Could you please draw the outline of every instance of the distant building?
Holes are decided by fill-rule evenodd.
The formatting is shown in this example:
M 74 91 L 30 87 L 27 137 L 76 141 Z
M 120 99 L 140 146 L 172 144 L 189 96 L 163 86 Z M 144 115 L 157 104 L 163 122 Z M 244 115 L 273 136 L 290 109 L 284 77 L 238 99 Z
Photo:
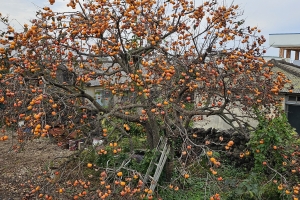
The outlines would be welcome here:
M 274 64 L 275 62 L 274 72 L 279 71 L 283 72 L 288 78 L 288 79 L 292 81 L 293 86 L 292 91 L 294 92 L 290 93 L 288 90 L 291 88 L 284 88 L 280 93 L 284 98 L 283 107 L 286 112 L 289 123 L 296 129 L 297 133 L 299 133 L 300 135 L 300 66 L 292 64 L 293 63 L 288 63 L 282 60 L 283 61 L 275 61 Z
M 285 103 L 284 101 L 285 106 L 284 107 L 287 114 L 288 119 L 290 123 L 296 130 L 300 135 L 300 62 L 299 58 L 300 46 L 300 33 L 279 33 L 275 34 L 269 34 L 269 43 L 271 47 L 279 48 L 279 57 L 294 64 L 286 63 L 282 61 L 277 62 L 276 66 L 285 73 L 292 82 L 293 86 L 293 93 L 287 93 L 287 91 L 280 92 L 285 95 Z M 292 51 L 295 54 L 293 62 L 291 55 Z
M 285 59 L 287 62 L 291 62 L 292 60 L 292 63 L 300 66 L 299 56 L 300 48 L 300 33 L 277 33 L 275 34 L 269 34 L 269 44 L 270 46 L 275 48 L 279 48 L 279 56 L 281 59 Z M 295 55 L 294 56 L 294 60 L 291 56 L 292 51 Z

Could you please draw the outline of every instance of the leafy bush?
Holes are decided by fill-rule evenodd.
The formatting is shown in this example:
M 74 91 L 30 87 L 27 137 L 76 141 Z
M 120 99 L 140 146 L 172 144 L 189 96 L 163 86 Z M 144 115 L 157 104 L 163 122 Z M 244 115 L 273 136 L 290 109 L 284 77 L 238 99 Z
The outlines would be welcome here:
M 259 122 L 258 126 L 255 132 L 252 133 L 248 146 L 254 157 L 255 165 L 252 171 L 256 173 L 259 178 L 259 181 L 261 193 L 260 199 L 278 199 L 288 195 L 296 197 L 299 192 L 299 168 L 298 166 L 300 161 L 298 156 L 299 143 L 298 139 L 299 137 L 288 122 L 286 115 L 282 112 L 278 114 L 275 118 L 268 118 L 258 112 L 257 114 Z
M 293 129 L 290 125 L 284 113 L 279 114 L 278 116 L 272 119 L 268 119 L 263 116 L 264 115 L 257 113 L 259 123 L 256 131 L 252 133 L 250 141 L 248 145 L 251 149 L 254 156 L 255 161 L 255 165 L 254 170 L 258 171 L 262 171 L 264 169 L 263 162 L 264 164 L 268 163 L 277 168 L 280 168 L 285 159 L 282 155 L 286 154 L 290 152 L 294 142 L 294 133 Z

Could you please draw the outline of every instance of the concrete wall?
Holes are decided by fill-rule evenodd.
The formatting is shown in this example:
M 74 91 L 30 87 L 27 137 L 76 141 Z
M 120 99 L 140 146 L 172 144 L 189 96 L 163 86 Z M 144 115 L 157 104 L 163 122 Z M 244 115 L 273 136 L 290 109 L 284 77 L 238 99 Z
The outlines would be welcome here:
M 295 65 L 300 66 L 300 60 L 294 60 L 293 63 Z
M 220 130 L 224 130 L 232 128 L 232 126 L 231 126 L 227 123 L 220 117 L 216 115 L 212 116 L 203 116 L 203 119 L 198 121 L 195 121 L 194 126 L 196 128 L 202 128 L 207 129 L 212 127 Z M 252 126 L 256 127 L 258 123 L 257 121 L 250 118 L 243 118 L 242 120 L 246 121 L 246 122 Z M 240 115 L 246 115 L 237 109 L 235 109 L 234 112 L 235 114 Z M 236 123 L 233 124 L 235 125 L 233 126 L 238 127 L 238 124 Z M 230 117 L 228 114 L 227 117 Z
M 93 87 L 86 87 L 85 90 L 86 93 L 95 98 L 95 89 L 99 89 L 101 88 Z
M 197 128 L 203 128 L 207 129 L 212 127 L 220 130 L 224 130 L 232 128 L 231 126 L 224 121 L 221 117 L 217 116 L 211 116 L 205 117 L 207 116 L 202 116 L 203 119 L 198 121 L 195 121 L 194 123 L 194 127 Z M 243 118 L 243 120 L 250 124 L 252 126 L 256 127 L 258 123 L 259 122 L 251 118 Z M 233 109 L 233 112 L 237 115 L 246 115 L 246 113 L 244 113 L 239 109 L 235 108 L 237 109 Z M 282 109 L 285 109 L 285 95 L 280 95 L 279 98 L 284 98 L 284 100 L 282 103 Z M 271 118 L 275 116 L 272 112 L 269 117 Z M 234 125 L 237 126 L 237 124 Z

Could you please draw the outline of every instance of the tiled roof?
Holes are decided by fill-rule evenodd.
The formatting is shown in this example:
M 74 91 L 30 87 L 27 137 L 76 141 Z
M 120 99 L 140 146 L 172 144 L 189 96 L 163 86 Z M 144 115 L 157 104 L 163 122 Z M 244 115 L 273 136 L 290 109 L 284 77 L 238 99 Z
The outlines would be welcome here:
M 300 66 L 295 65 L 287 62 L 283 60 L 279 61 L 280 60 L 274 60 L 270 61 L 273 62 L 274 66 L 272 69 L 273 72 L 281 72 L 285 74 L 289 80 L 291 80 L 293 87 L 293 93 L 300 93 Z M 285 88 L 280 92 L 289 92 L 287 91 L 291 88 L 289 87 L 290 88 Z
M 100 80 L 98 79 L 93 79 L 95 80 L 90 80 L 87 85 L 90 87 L 100 86 Z

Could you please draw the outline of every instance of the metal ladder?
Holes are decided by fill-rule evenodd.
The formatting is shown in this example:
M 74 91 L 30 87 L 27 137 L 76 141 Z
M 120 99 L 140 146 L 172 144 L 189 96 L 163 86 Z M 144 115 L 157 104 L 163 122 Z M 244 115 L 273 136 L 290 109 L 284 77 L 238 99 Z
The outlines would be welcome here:
M 154 191 L 155 188 L 162 172 L 163 168 L 165 164 L 170 151 L 170 147 L 167 143 L 167 138 L 160 137 L 160 139 L 156 148 L 155 155 L 151 161 L 148 168 L 145 176 L 143 180 L 144 185 L 146 184 L 150 177 L 151 181 L 150 190 Z M 156 166 L 156 168 L 155 172 L 153 176 L 150 175 L 153 170 L 154 166 Z M 157 163 L 158 157 L 160 155 L 159 161 Z

